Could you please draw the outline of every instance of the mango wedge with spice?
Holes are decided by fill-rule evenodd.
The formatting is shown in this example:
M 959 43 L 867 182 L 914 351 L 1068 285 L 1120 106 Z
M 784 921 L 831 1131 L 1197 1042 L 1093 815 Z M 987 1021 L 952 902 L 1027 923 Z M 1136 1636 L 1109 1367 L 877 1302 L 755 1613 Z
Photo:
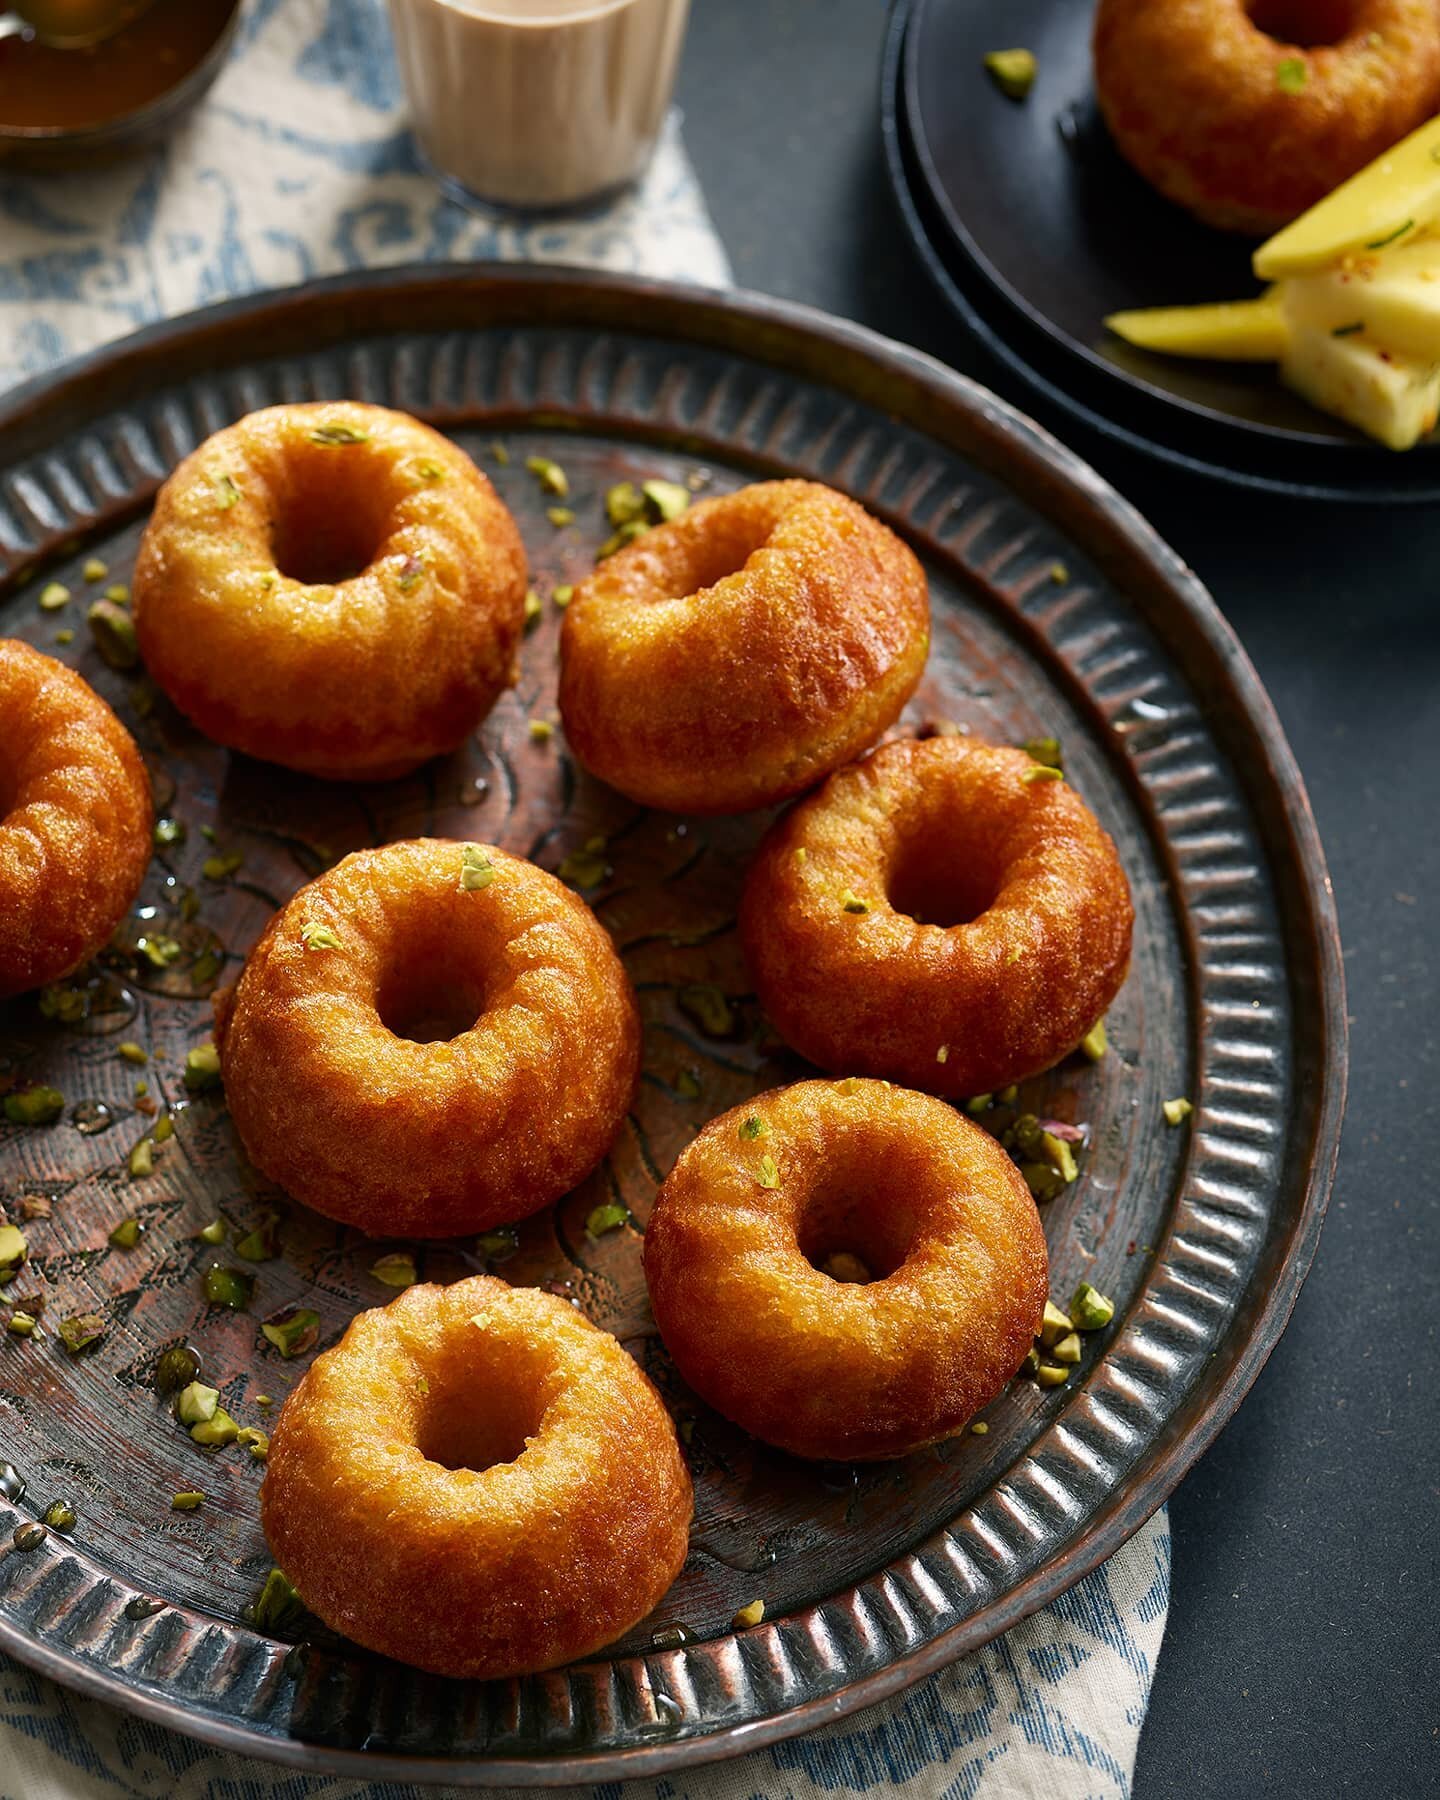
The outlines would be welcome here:
M 1405 358 L 1440 362 L 1440 238 L 1426 237 L 1415 243 L 1381 253 L 1345 258 L 1332 268 L 1313 275 L 1293 278 L 1282 284 L 1285 317 L 1293 328 L 1307 327 L 1341 336 L 1362 336 Z
M 1331 331 L 1299 326 L 1293 332 L 1280 369 L 1285 381 L 1318 408 L 1343 418 L 1393 450 L 1406 450 L 1433 431 L 1440 417 L 1440 363 L 1402 357 L 1359 335 L 1337 336 Z
M 1271 238 L 1254 253 L 1253 266 L 1257 278 L 1267 281 L 1316 273 L 1346 256 L 1378 251 L 1405 242 L 1440 220 L 1440 119 L 1428 121 Z
M 1111 331 L 1135 347 L 1181 357 L 1254 362 L 1276 362 L 1283 356 L 1287 340 L 1286 323 L 1278 295 L 1272 291 L 1255 299 L 1189 306 L 1161 307 L 1119 312 L 1109 315 L 1104 322 Z

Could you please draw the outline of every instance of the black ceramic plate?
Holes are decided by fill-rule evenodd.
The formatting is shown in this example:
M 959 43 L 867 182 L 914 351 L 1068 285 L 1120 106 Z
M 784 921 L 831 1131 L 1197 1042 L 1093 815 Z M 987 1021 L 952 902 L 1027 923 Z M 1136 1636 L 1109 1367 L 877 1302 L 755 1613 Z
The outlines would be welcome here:
M 1246 240 L 1209 230 L 1154 193 L 1115 151 L 1094 101 L 1089 44 L 1092 7 L 1074 0 L 915 0 L 891 21 L 896 88 L 883 99 L 906 138 L 907 183 L 932 251 L 1014 358 L 1101 422 L 1155 451 L 1290 490 L 1345 489 L 1348 497 L 1431 498 L 1440 488 L 1440 449 L 1430 444 L 1399 458 L 1302 402 L 1267 367 L 1165 358 L 1135 350 L 1103 331 L 1104 314 L 1123 307 L 1235 298 L 1256 292 Z M 1025 104 L 1006 100 L 982 69 L 986 51 L 1020 44 L 1036 52 L 1040 75 Z
M 1298 773 L 1254 671 L 1203 588 L 1103 480 L 995 397 L 912 351 L 793 306 L 559 271 L 468 268 L 351 277 L 166 324 L 14 395 L 0 412 L 0 629 L 65 657 L 112 701 L 142 744 L 164 808 L 189 830 L 158 853 L 132 917 L 57 1012 L 28 997 L 0 1006 L 0 1085 L 41 1080 L 66 1094 L 65 1117 L 42 1130 L 0 1124 L 0 1201 L 44 1194 L 53 1216 L 27 1224 L 32 1262 L 9 1294 L 46 1296 L 41 1339 L 0 1335 L 0 1457 L 26 1481 L 0 1480 L 0 1647 L 36 1668 L 213 1743 L 368 1778 L 560 1785 L 647 1775 L 792 1736 L 885 1696 L 1012 1625 L 1112 1552 L 1151 1512 L 1229 1417 L 1280 1333 L 1313 1252 L 1333 1168 L 1344 1088 L 1344 990 L 1329 882 Z M 847 489 L 909 538 L 927 565 L 935 611 L 931 661 L 902 729 L 944 716 L 1002 742 L 1059 733 L 1072 778 L 1115 835 L 1136 893 L 1136 955 L 1098 1067 L 1074 1059 L 1023 1087 L 1024 1106 L 1092 1126 L 1081 1178 L 1044 1211 L 1056 1293 L 1086 1276 L 1117 1299 L 1117 1315 L 1063 1389 L 1017 1382 L 986 1411 L 990 1428 L 889 1466 L 817 1469 L 758 1447 L 686 1392 L 653 1332 L 640 1265 L 641 1235 L 661 1176 L 708 1116 L 805 1072 L 759 1017 L 733 929 L 739 887 L 764 817 L 688 822 L 638 810 L 576 767 L 561 734 L 537 742 L 527 721 L 554 717 L 558 610 L 549 604 L 523 649 L 520 680 L 465 749 L 401 781 L 364 787 L 306 781 L 223 751 L 190 728 L 143 677 L 109 671 L 91 648 L 76 599 L 58 614 L 36 604 L 51 580 L 83 594 L 88 556 L 126 582 L 155 487 L 200 438 L 246 411 L 276 401 L 344 394 L 426 415 L 487 464 L 521 525 L 541 595 L 592 566 L 609 484 L 654 473 L 723 491 L 760 476 L 801 474 Z M 681 1420 L 698 1499 L 690 1560 L 657 1615 L 590 1662 L 526 1680 L 470 1685 L 425 1676 L 330 1639 L 296 1652 L 243 1619 L 270 1561 L 257 1519 L 258 1466 L 238 1451 L 201 1452 L 151 1390 L 158 1353 L 189 1337 L 236 1419 L 264 1426 L 258 1392 L 283 1400 L 305 1363 L 280 1361 L 257 1327 L 277 1307 L 313 1306 L 330 1344 L 355 1312 L 390 1297 L 371 1271 L 379 1246 L 285 1201 L 239 1154 L 220 1094 L 188 1097 L 176 1074 L 272 908 L 338 854 L 421 833 L 496 841 L 553 869 L 597 835 L 607 847 L 586 895 L 616 939 L 641 998 L 645 1073 L 631 1118 L 592 1181 L 522 1227 L 506 1278 L 555 1285 L 632 1348 Z M 221 1214 L 248 1233 L 275 1209 L 280 1227 L 247 1311 L 206 1308 L 199 1227 Z M 556 458 L 569 472 L 575 523 L 557 531 L 525 460 Z M 486 1261 L 475 1242 L 412 1245 L 425 1279 L 447 1280 Z M 62 1496 L 77 1508 L 74 1531 L 20 1551 L 10 1533 Z M 88 1310 L 104 1315 L 105 1336 L 83 1357 L 65 1355 L 52 1322 Z M 127 1167 L 159 1104 L 176 1126 L 148 1174 Z M 682 997 L 695 982 L 720 988 L 731 1011 L 708 1036 Z M 619 1197 L 636 1223 L 594 1240 L 584 1224 L 598 1200 Z M 130 1039 L 150 1051 L 145 1096 L 114 1046 Z M 198 1513 L 171 1513 L 170 1494 L 199 1486 L 211 1499 Z M 133 1214 L 146 1229 L 134 1248 L 112 1246 L 110 1229 Z M 1161 1100 L 1192 1096 L 1194 1120 L 1170 1130 Z M 736 1633 L 733 1613 L 758 1596 L 766 1622 Z M 139 951 L 139 933 L 168 947 L 158 966 Z

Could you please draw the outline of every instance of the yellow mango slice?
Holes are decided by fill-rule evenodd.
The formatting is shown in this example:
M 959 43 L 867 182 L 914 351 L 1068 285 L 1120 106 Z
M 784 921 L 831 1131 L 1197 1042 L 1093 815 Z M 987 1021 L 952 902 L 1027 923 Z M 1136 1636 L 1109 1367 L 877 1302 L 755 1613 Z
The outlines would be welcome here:
M 1427 122 L 1262 245 L 1254 254 L 1253 267 L 1258 278 L 1269 281 L 1316 272 L 1344 256 L 1399 244 L 1440 219 L 1440 119 Z
M 1279 297 L 1271 291 L 1257 298 L 1243 301 L 1123 311 L 1109 315 L 1104 322 L 1111 331 L 1138 348 L 1176 356 L 1252 362 L 1278 362 L 1286 349 L 1287 327 Z
M 1402 357 L 1358 336 L 1337 337 L 1330 331 L 1304 327 L 1294 330 L 1280 370 L 1285 381 L 1312 404 L 1351 423 L 1394 450 L 1407 450 L 1434 429 L 1440 416 L 1440 364 Z
M 1420 361 L 1440 362 L 1440 239 L 1426 238 L 1412 245 L 1347 259 L 1322 273 L 1295 278 L 1282 284 L 1284 310 L 1291 325 L 1347 336 L 1362 336 L 1392 351 Z

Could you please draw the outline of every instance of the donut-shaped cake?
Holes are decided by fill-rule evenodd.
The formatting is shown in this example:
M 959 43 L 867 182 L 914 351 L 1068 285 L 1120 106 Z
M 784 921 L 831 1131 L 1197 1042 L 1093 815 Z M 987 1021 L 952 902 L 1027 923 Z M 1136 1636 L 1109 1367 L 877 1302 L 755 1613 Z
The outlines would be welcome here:
M 848 1461 L 898 1457 L 953 1434 L 997 1395 L 1019 1368 L 1041 1323 L 1049 1279 L 1046 1244 L 1034 1202 L 1017 1167 L 995 1140 L 938 1099 L 852 1077 L 839 1082 L 810 1081 L 767 1093 L 714 1119 L 683 1152 L 661 1190 L 644 1238 L 644 1266 L 657 1326 L 682 1377 L 716 1410 L 764 1441 L 810 1459 Z
M 134 624 L 147 669 L 175 704 L 207 735 L 228 747 L 309 774 L 328 778 L 387 779 L 461 745 L 514 678 L 523 618 L 527 560 L 513 520 L 484 475 L 450 441 L 410 417 L 374 406 L 328 402 L 274 407 L 252 414 L 204 442 L 165 482 L 141 544 L 133 584 Z
M 457 1235 L 525 1217 L 574 1187 L 601 1162 L 625 1116 L 639 1075 L 640 1029 L 635 996 L 610 938 L 585 904 L 551 874 L 494 848 L 426 838 L 354 853 L 298 892 L 267 926 L 234 988 L 217 997 L 217 1041 L 230 1113 L 252 1162 L 291 1194 L 327 1216 L 378 1234 Z
M 1074 1048 L 1114 1000 L 1129 966 L 1133 915 L 1129 888 L 1113 843 L 1073 788 L 1019 750 L 996 747 L 961 735 L 893 742 L 835 775 L 770 829 L 748 872 L 739 921 L 745 954 L 765 1011 L 787 1043 L 827 1070 L 887 1077 L 951 1099 L 994 1091 L 1050 1067 Z
M 641 804 L 693 814 L 734 813 L 770 805 L 802 791 L 873 743 L 896 718 L 919 681 L 928 648 L 928 590 L 921 566 L 906 545 L 855 502 L 817 483 L 777 480 L 702 502 L 612 555 L 576 590 L 562 628 L 559 704 L 570 745 L 589 771 Z
M 1099 0 L 1093 39 L 1095 82 L 1101 109 L 1119 150 L 1152 186 L 1212 226 L 1257 235 L 1270 234 L 1312 206 L 1440 109 L 1440 10 L 1433 0 Z
M 261 1498 L 262 1526 L 276 1558 L 306 1605 L 329 1626 L 371 1649 L 438 1674 L 483 1680 L 545 1669 L 598 1651 L 649 1613 L 670 1586 L 686 1558 L 693 1491 L 672 1423 L 652 1385 L 618 1343 L 558 1297 L 479 1276 L 444 1287 L 422 1284 L 353 1319 L 339 1343 L 316 1358 L 286 1402 L 272 1434 Z
M 136 897 L 152 852 L 153 811 L 149 778 L 135 743 L 109 706 L 72 669 L 16 640 L 0 640 L 0 998 L 62 979 L 102 949 Z

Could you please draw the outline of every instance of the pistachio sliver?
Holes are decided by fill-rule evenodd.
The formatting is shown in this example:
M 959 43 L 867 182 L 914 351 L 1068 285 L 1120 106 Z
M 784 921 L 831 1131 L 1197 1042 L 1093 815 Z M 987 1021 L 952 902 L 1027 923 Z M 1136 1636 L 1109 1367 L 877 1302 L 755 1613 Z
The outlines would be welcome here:
M 318 1313 L 308 1308 L 295 1308 L 285 1310 L 262 1323 L 262 1335 L 288 1360 L 305 1353 L 318 1342 L 320 1321 Z
M 1071 1317 L 1056 1306 L 1047 1298 L 1038 1339 L 1044 1347 L 1049 1348 L 1073 1331 L 1073 1322 Z
M 217 1410 L 219 1401 L 219 1390 L 193 1379 L 179 1394 L 176 1405 L 176 1411 L 179 1421 L 188 1428 L 211 1419 Z
M 372 1276 L 386 1286 L 398 1289 L 404 1289 L 414 1285 L 418 1279 L 416 1263 L 413 1253 L 407 1251 L 388 1253 L 377 1259 L 371 1266 L 370 1272 Z
M 1069 1308 L 1070 1315 L 1076 1327 L 1081 1331 L 1092 1331 L 1101 1329 L 1112 1321 L 1115 1309 L 1114 1302 L 1086 1281 L 1077 1286 Z

